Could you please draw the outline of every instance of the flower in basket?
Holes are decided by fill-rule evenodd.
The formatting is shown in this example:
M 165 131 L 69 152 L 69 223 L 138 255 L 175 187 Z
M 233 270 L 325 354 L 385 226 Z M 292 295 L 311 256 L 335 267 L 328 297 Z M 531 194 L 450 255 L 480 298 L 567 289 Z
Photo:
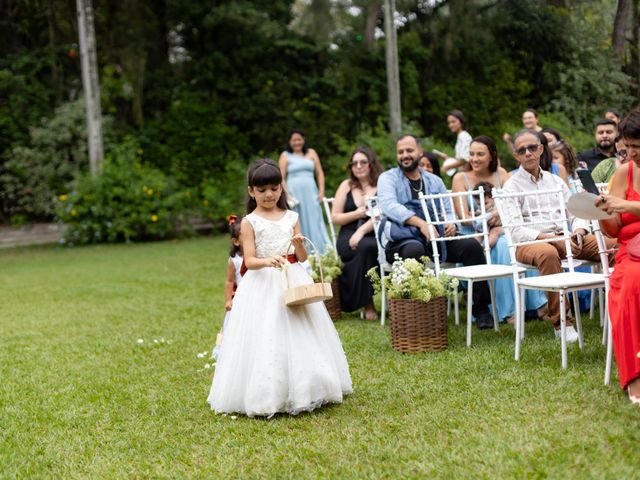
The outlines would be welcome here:
M 402 259 L 395 253 L 391 271 L 384 280 L 388 298 L 393 299 L 412 299 L 427 302 L 434 298 L 441 297 L 456 289 L 458 285 L 458 280 L 450 277 L 443 273 L 436 277 L 434 270 L 425 265 L 431 260 L 427 257 L 422 257 L 420 261 L 412 258 Z M 371 280 L 374 290 L 378 293 L 381 289 L 381 281 L 377 267 L 369 270 L 367 274 Z
M 324 254 L 320 256 L 322 271 L 324 278 L 324 282 L 330 283 L 341 274 L 343 264 L 335 249 L 331 248 L 327 248 Z M 315 255 L 309 255 L 309 261 L 311 268 L 311 275 L 314 282 L 321 282 L 320 270 L 320 266 Z

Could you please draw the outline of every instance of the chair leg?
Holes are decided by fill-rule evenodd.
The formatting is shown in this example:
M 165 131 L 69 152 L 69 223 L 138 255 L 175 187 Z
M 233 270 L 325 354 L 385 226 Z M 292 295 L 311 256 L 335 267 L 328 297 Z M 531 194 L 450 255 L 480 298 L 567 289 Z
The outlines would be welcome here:
M 596 289 L 591 289 L 590 292 L 590 310 L 589 319 L 593 321 L 594 316 L 595 306 L 595 299 Z
M 460 291 L 456 290 L 454 298 L 454 309 L 455 325 L 459 325 L 459 292 Z
M 525 312 L 526 306 L 525 308 L 526 296 L 526 290 L 521 288 L 520 293 L 520 312 L 521 330 L 520 328 L 521 339 L 525 339 Z
M 451 297 L 449 294 L 447 297 L 447 318 L 450 316 L 451 312 Z
M 382 283 L 381 296 L 381 326 L 385 326 L 385 320 L 387 309 L 386 293 L 386 289 L 384 285 L 384 283 Z
M 499 332 L 499 321 L 496 303 L 495 291 L 494 287 L 494 283 L 492 280 L 488 280 L 489 287 L 490 291 L 490 295 L 492 307 L 492 312 L 494 323 L 494 330 Z
M 566 315 L 565 296 L 565 292 L 561 290 L 560 296 L 561 334 L 561 364 L 563 369 L 567 369 L 567 356 L 566 333 Z
M 601 311 L 601 315 L 605 317 L 605 323 L 603 327 L 602 334 L 602 345 L 607 345 L 609 330 L 607 323 L 608 321 L 609 315 L 607 302 L 606 301 L 602 307 L 600 307 L 604 310 L 604 314 L 603 315 Z
M 613 352 L 612 339 L 611 324 L 608 310 L 607 308 L 606 317 L 606 323 L 605 328 L 608 332 L 607 337 L 607 349 L 606 356 L 605 377 L 604 382 L 606 386 L 610 384 L 611 371 L 612 365 L 612 356 Z
M 467 296 L 468 294 L 467 311 L 467 342 L 466 340 L 467 347 L 471 347 L 472 325 L 472 309 L 473 299 L 472 301 L 473 293 L 473 281 L 469 280 L 468 283 L 468 291 Z
M 516 328 L 515 337 L 515 360 L 518 361 L 520 357 L 521 341 L 521 322 L 520 315 L 521 317 L 520 298 L 521 300 L 520 292 L 520 288 L 516 282 L 515 287 L 516 289 L 514 297 L 515 303 L 515 324 Z
M 577 328 L 579 339 L 579 346 L 581 350 L 584 348 L 583 329 L 582 331 L 581 314 L 579 304 L 578 294 L 575 290 L 572 294 L 573 303 L 575 311 L 576 328 Z
M 604 329 L 605 323 L 604 306 L 606 302 L 604 299 L 604 290 L 602 289 L 598 289 L 598 296 L 600 315 L 600 324 L 603 329 Z

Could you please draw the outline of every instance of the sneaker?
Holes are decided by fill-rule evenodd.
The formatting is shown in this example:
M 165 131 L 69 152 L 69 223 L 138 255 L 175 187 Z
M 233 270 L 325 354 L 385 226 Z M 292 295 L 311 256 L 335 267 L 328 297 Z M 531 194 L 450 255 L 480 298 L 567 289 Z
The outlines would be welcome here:
M 567 343 L 574 343 L 578 341 L 579 337 L 577 332 L 574 326 L 567 326 L 566 329 L 566 339 Z M 560 340 L 561 336 L 561 330 L 556 328 L 555 333 L 555 338 Z

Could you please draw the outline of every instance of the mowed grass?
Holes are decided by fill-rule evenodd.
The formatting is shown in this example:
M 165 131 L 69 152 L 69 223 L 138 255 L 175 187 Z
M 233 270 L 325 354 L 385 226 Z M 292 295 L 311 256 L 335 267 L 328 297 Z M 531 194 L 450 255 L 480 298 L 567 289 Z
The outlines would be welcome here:
M 604 353 L 597 321 L 585 321 L 586 347 L 582 353 L 576 346 L 569 347 L 569 369 L 560 369 L 560 349 L 548 323 L 528 322 L 522 361 L 513 361 L 513 328 L 504 325 L 499 332 L 474 330 L 473 348 L 464 347 L 464 327 L 450 324 L 450 349 L 441 353 L 403 355 L 390 350 L 389 330 L 348 315 L 336 324 L 349 360 L 355 391 L 343 403 L 296 417 L 278 416 L 270 420 L 215 415 L 205 403 L 214 371 L 203 368 L 208 359 L 196 357 L 199 352 L 210 351 L 223 317 L 223 285 L 228 243 L 226 236 L 174 242 L 65 249 L 54 247 L 0 252 L 0 474 L 5 478 L 411 478 L 427 477 L 454 478 L 639 478 L 640 409 L 629 404 L 616 384 L 603 386 Z

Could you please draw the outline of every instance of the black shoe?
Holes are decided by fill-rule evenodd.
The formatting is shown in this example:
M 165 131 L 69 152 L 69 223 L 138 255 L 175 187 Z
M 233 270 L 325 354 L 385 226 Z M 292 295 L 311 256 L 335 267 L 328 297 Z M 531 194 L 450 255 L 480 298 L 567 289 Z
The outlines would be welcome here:
M 489 329 L 494 327 L 494 323 L 492 315 L 488 312 L 477 314 L 476 319 L 476 325 L 479 330 L 485 329 Z

